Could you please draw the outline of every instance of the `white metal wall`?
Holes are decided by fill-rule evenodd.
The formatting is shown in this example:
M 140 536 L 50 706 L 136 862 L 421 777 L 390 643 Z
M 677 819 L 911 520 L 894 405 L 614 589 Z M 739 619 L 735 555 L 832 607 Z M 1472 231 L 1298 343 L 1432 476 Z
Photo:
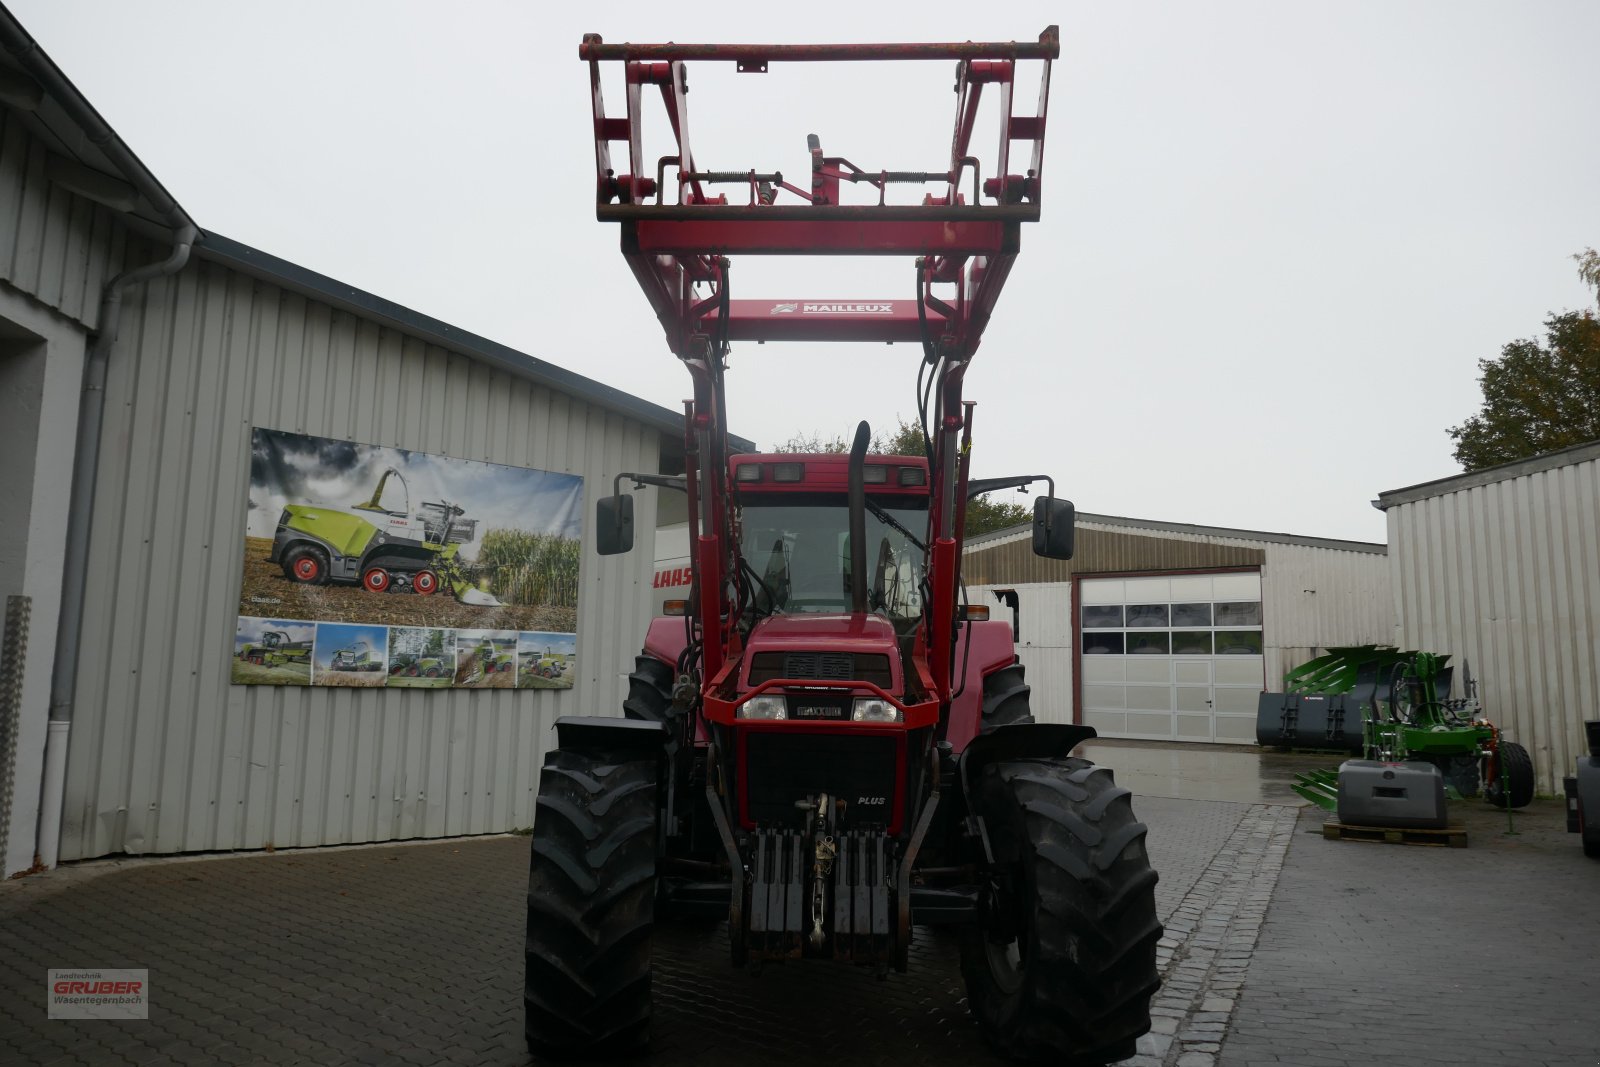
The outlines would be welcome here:
M 1387 644 L 1396 641 L 1396 625 L 1387 555 L 1272 542 L 1260 542 L 1267 555 L 1262 571 L 1265 678 L 1268 688 L 1278 689 L 1285 673 L 1321 653 L 1326 647 L 1355 644 Z
M 1247 531 L 1212 532 L 1165 529 L 1146 524 L 1136 526 L 1079 516 L 1079 528 L 1221 545 L 1236 545 L 1265 550 L 1262 578 L 1265 678 L 1269 688 L 1280 683 L 1284 673 L 1318 654 L 1320 649 L 1342 644 L 1391 643 L 1397 639 L 1396 610 L 1390 587 L 1389 557 L 1381 551 L 1336 548 L 1332 544 L 1302 544 L 1250 538 Z M 1023 643 L 1018 656 L 1027 666 L 1036 709 L 1047 708 L 1052 721 L 1071 721 L 1073 706 L 1070 582 L 970 587 L 970 598 L 978 603 L 980 595 L 997 612 L 990 591 L 997 587 L 1016 587 L 1021 598 Z M 1026 528 L 1011 537 L 985 541 L 967 548 L 969 552 L 1032 536 Z M 1042 613 L 1030 627 L 1030 613 Z
M 1556 793 L 1584 748 L 1581 722 L 1600 717 L 1600 458 L 1583 461 L 1395 505 L 1387 509 L 1389 538 L 1394 552 L 1394 601 L 1401 623 L 1402 645 L 1453 654 L 1470 661 L 1487 717 L 1532 753 L 1540 792 Z
M 1073 719 L 1073 681 L 1071 583 L 1025 583 L 1012 586 L 968 586 L 968 601 L 973 604 L 988 604 L 992 619 L 1010 621 L 1010 609 L 993 598 L 993 588 L 1014 588 L 1018 594 L 1020 639 L 1017 646 L 1018 659 L 1025 668 L 1025 679 L 1031 688 L 1030 705 L 1035 718 L 1042 722 L 1072 723 Z
M 1262 576 L 1265 676 L 1268 687 L 1280 684 L 1283 674 L 1330 646 L 1364 643 L 1389 643 L 1395 639 L 1396 627 L 1387 554 L 1202 532 L 1160 531 L 1105 522 L 1082 522 L 1085 527 L 1214 544 L 1232 544 L 1265 550 Z
M 111 361 L 88 582 L 88 607 L 69 760 L 62 860 L 110 854 L 285 847 L 491 832 L 532 825 L 538 769 L 557 715 L 616 713 L 650 607 L 654 490 L 638 494 L 639 546 L 629 555 L 602 559 L 593 552 L 592 505 L 619 470 L 655 471 L 660 448 L 657 430 L 212 264 L 194 261 L 181 275 L 130 294 L 119 346 Z M 252 425 L 583 475 L 586 520 L 578 642 L 582 672 L 573 691 L 435 691 L 231 686 L 229 674 L 238 596 Z
M 50 183 L 45 174 L 50 155 L 45 145 L 30 135 L 14 112 L 0 107 L 0 278 L 39 302 L 87 326 L 94 327 L 101 289 L 114 272 L 111 265 L 120 259 L 125 232 L 109 210 Z
M 4 457 L 16 495 L 6 498 L 14 523 L 26 525 L 5 548 L 12 568 L 0 582 L 0 592 L 28 594 L 32 605 L 27 655 L 23 663 L 15 765 L 0 780 L 12 781 L 11 818 L 5 855 L 0 857 L 0 877 L 26 869 L 33 864 L 53 657 L 61 596 L 63 547 L 86 334 L 98 312 L 99 292 L 123 246 L 122 232 L 109 210 L 53 186 L 46 177 L 49 153 L 13 112 L 0 107 L 0 331 L 7 334 L 0 359 L 43 359 L 42 378 L 23 389 L 13 375 L 20 363 L 6 369 L 8 393 L 0 401 L 0 419 L 32 424 L 31 451 L 9 451 Z

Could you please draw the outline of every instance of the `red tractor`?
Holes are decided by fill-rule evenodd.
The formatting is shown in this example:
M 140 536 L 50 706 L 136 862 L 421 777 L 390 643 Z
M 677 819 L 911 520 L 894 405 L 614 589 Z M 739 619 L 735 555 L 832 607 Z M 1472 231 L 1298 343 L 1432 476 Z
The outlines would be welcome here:
M 562 717 L 539 782 L 528 897 L 525 1002 L 529 1049 L 551 1058 L 608 1057 L 649 1048 L 652 926 L 686 915 L 726 919 L 734 967 L 813 958 L 903 972 L 916 925 L 959 926 L 969 1005 L 987 1041 L 1006 1055 L 1096 1065 L 1132 1056 L 1157 986 L 1155 884 L 1142 825 L 1109 771 L 1070 754 L 1092 728 L 1035 721 L 1011 625 L 966 602 L 959 565 L 968 497 L 1046 477 L 968 478 L 973 408 L 961 395 L 963 378 L 1018 249 L 1021 224 L 1039 218 L 1049 65 L 1060 49 L 1054 26 L 1035 43 L 799 46 L 610 45 L 591 35 L 580 46 L 593 86 L 598 218 L 621 224 L 623 252 L 695 386 L 684 412 L 684 475 L 618 474 L 616 495 L 598 501 L 597 548 L 604 555 L 632 547 L 633 498 L 620 492 L 623 478 L 687 493 L 694 580 L 681 615 L 654 619 L 632 673 L 623 717 Z M 810 142 L 811 180 L 800 188 L 776 172 L 702 170 L 689 150 L 684 61 L 730 62 L 756 76 L 778 61 L 955 60 L 957 115 L 947 170 L 866 171 Z M 926 456 L 871 456 L 864 422 L 848 455 L 730 454 L 722 373 L 733 340 L 900 340 L 920 345 L 918 405 Z M 730 252 L 750 254 L 901 254 L 916 258 L 916 301 L 731 301 Z M 1052 559 L 1071 557 L 1075 512 L 1050 486 L 1034 506 L 1033 550 Z M 643 89 L 658 87 L 677 151 L 654 163 L 642 157 Z M 968 141 L 985 92 L 1000 99 L 1000 145 L 983 181 Z M 1031 114 L 1012 114 L 1012 87 L 1019 66 L 1040 64 L 1039 104 Z M 607 114 L 600 90 L 604 63 L 622 64 L 626 117 Z M 915 204 L 890 203 L 891 186 L 935 186 Z M 876 203 L 842 203 L 843 183 L 869 185 Z M 1026 173 L 1012 173 L 1011 147 L 1032 144 Z M 627 170 L 616 172 L 611 143 L 628 144 Z

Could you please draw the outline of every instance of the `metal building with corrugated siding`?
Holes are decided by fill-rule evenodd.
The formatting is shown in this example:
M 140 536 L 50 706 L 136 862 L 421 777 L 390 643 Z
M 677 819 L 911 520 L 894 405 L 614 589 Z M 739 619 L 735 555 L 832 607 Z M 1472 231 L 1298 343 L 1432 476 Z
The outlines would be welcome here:
M 603 558 L 594 553 L 592 523 L 584 522 L 578 605 L 579 672 L 573 690 L 406 690 L 230 685 L 253 427 L 582 476 L 587 506 L 623 471 L 653 472 L 681 440 L 681 415 L 212 233 L 202 233 L 2 7 L 0 14 L 0 413 L 0 491 L 0 597 L 11 607 L 0 660 L 0 720 L 7 762 L 0 834 L 6 872 L 92 856 L 320 845 L 501 831 L 532 825 L 537 775 L 556 715 L 617 713 L 650 610 L 656 491 L 637 494 L 639 550 Z M 81 448 L 85 427 L 98 430 L 98 446 Z
M 968 541 L 962 563 L 971 603 L 988 602 L 998 618 L 1006 613 L 995 590 L 1014 589 L 1018 598 L 1018 653 L 1032 687 L 1034 714 L 1045 721 L 1080 722 L 1110 737 L 1253 744 L 1258 692 L 1277 685 L 1284 673 L 1331 645 L 1391 642 L 1395 632 L 1385 545 L 1079 513 L 1075 558 L 1057 562 L 1032 555 L 1030 526 L 1003 531 Z
M 1532 754 L 1539 792 L 1559 793 L 1561 776 L 1571 773 L 1576 758 L 1585 752 L 1583 721 L 1600 717 L 1600 441 L 1529 459 L 1382 493 L 1374 504 L 1386 514 L 1394 567 L 1393 592 L 1402 646 L 1449 653 L 1471 665 L 1486 716 Z

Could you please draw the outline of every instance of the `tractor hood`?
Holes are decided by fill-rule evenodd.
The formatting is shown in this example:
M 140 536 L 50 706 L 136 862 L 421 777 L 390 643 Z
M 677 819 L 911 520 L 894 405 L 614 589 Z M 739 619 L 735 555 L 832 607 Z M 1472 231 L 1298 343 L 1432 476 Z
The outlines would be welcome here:
M 897 638 L 893 626 L 883 617 L 871 614 L 794 614 L 768 617 L 756 625 L 747 643 L 742 681 L 749 685 L 753 674 L 759 678 L 776 676 L 832 678 L 841 677 L 834 671 L 844 671 L 844 678 L 883 677 L 876 672 L 835 656 L 884 656 L 892 684 L 884 687 L 895 693 L 903 691 Z M 783 656 L 795 673 L 789 673 L 772 660 L 771 655 Z M 790 659 L 791 653 L 810 654 Z

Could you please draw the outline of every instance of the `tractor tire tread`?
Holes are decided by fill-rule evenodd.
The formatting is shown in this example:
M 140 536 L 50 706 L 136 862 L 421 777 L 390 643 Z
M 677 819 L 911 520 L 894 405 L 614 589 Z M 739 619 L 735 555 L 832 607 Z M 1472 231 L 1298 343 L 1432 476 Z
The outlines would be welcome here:
M 1025 668 L 1021 663 L 1012 663 L 985 676 L 983 680 L 983 695 L 980 726 L 980 734 L 985 734 L 1005 726 L 1035 722 L 1029 703 L 1030 687 L 1024 682 Z
M 629 675 L 628 694 L 623 703 L 624 717 L 641 721 L 662 722 L 667 720 L 671 705 L 673 684 L 675 677 L 673 668 L 655 657 L 642 653 L 636 657 L 634 670 Z
M 561 750 L 549 752 L 540 782 L 531 846 L 525 949 L 525 1031 L 530 1051 L 550 1059 L 594 1059 L 639 1053 L 648 1047 L 650 1023 L 651 937 L 654 920 L 659 794 L 655 758 L 630 760 Z
M 1030 910 L 1031 949 L 1019 986 L 1009 993 L 992 976 L 984 931 L 974 927 L 963 936 L 962 961 L 969 1002 L 986 1041 L 1004 1056 L 1083 1067 L 1108 1063 L 1134 1054 L 1137 1038 L 1150 1030 L 1149 1002 L 1160 983 L 1156 967 L 1156 946 L 1163 932 L 1155 911 L 1154 888 L 1158 879 L 1144 847 L 1146 827 L 1134 818 L 1129 792 L 1114 785 L 1110 772 L 1081 759 L 1027 759 L 996 762 L 984 768 L 974 785 L 975 803 L 994 837 L 997 855 L 1021 863 L 1033 888 Z M 1082 788 L 1087 795 L 1063 808 L 1063 782 Z
M 1531 758 L 1525 747 L 1515 742 L 1503 741 L 1499 745 L 1499 754 L 1505 765 L 1504 781 L 1499 775 L 1484 786 L 1483 795 L 1495 807 L 1519 809 L 1528 805 L 1533 799 L 1535 790 L 1534 771 Z M 1509 799 L 1506 792 L 1505 786 L 1509 786 Z

